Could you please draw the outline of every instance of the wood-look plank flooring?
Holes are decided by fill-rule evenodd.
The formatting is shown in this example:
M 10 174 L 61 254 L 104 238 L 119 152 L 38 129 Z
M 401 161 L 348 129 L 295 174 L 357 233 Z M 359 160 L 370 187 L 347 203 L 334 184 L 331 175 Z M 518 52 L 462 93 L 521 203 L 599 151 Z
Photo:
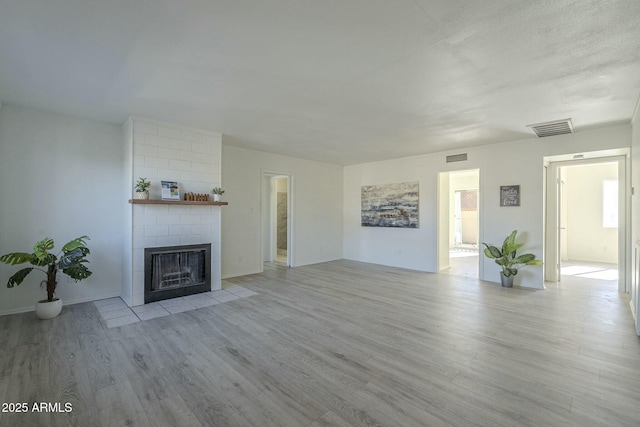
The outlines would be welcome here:
M 240 285 L 260 295 L 111 329 L 102 327 L 94 303 L 66 306 L 59 318 L 39 322 L 31 312 L 0 317 L 0 402 L 47 402 L 73 405 L 71 412 L 0 413 L 0 426 L 506 426 L 640 426 L 640 341 L 635 334 L 627 297 L 596 280 L 567 280 L 544 291 L 508 289 L 469 278 L 431 274 L 349 261 L 337 261 L 292 269 L 271 265 L 264 273 L 226 280 L 224 286 Z

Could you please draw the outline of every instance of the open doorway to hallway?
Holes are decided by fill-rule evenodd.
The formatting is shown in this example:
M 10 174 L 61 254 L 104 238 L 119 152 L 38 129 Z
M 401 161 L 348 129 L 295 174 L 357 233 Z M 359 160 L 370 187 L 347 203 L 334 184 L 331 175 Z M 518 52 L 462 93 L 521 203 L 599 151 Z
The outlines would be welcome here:
M 439 191 L 438 204 L 439 216 L 438 235 L 439 271 L 443 273 L 474 278 L 479 278 L 479 169 L 458 171 L 442 172 L 439 177 Z
M 263 175 L 263 216 L 262 221 L 263 239 L 263 262 L 273 262 L 287 266 L 292 266 L 291 235 L 291 176 L 265 172 Z

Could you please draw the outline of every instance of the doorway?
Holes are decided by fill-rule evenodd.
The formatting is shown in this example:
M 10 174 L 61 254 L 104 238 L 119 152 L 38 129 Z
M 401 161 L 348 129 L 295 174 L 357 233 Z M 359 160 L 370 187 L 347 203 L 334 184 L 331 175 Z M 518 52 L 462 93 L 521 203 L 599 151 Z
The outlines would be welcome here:
M 263 262 L 271 262 L 289 267 L 292 266 L 292 249 L 291 244 L 292 240 L 291 199 L 292 175 L 263 172 L 263 199 L 262 220 Z
M 479 186 L 479 169 L 445 172 L 439 173 L 438 212 L 438 272 L 454 275 L 475 278 L 479 277 Z
M 608 284 L 614 289 L 627 293 L 625 277 L 626 261 L 626 251 L 625 232 L 626 227 L 625 174 L 625 157 L 613 157 L 584 160 L 554 162 L 549 164 L 547 182 L 547 234 L 545 280 L 559 282 L 563 280 L 586 279 L 595 279 Z
M 272 217 L 272 234 L 274 237 L 272 240 L 273 250 L 275 261 L 283 263 L 287 263 L 288 255 L 288 177 L 273 177 L 272 179 L 275 197 L 274 206 L 273 205 L 274 213 Z

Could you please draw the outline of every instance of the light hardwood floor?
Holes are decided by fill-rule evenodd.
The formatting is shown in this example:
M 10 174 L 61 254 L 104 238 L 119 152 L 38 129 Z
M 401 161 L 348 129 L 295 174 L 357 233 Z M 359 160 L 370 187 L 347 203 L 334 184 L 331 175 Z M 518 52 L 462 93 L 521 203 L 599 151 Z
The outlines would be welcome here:
M 71 402 L 72 413 L 0 413 L 1 426 L 353 426 L 640 426 L 640 342 L 636 336 L 626 297 L 597 281 L 569 280 L 542 291 L 502 288 L 497 285 L 461 277 L 431 274 L 347 261 L 338 261 L 293 269 L 272 265 L 263 273 L 225 281 L 225 286 L 240 285 L 260 295 L 112 329 L 103 329 L 93 303 L 65 307 L 61 316 L 51 321 L 37 321 L 32 313 L 0 317 L 0 402 Z

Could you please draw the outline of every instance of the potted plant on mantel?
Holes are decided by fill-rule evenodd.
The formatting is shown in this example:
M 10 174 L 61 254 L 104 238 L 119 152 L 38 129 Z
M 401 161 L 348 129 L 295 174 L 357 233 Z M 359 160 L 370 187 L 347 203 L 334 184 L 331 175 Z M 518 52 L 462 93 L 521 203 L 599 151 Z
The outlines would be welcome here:
M 521 243 L 515 243 L 517 230 L 514 230 L 504 241 L 501 249 L 494 246 L 483 243 L 485 246 L 484 253 L 489 259 L 494 259 L 496 264 L 500 265 L 502 269 L 501 274 L 501 283 L 503 287 L 512 287 L 514 276 L 518 274 L 518 269 L 527 265 L 543 265 L 542 261 L 535 259 L 535 254 L 529 254 L 517 255 L 516 251 L 524 245 Z
M 46 288 L 47 299 L 40 301 L 36 304 L 36 315 L 41 319 L 48 319 L 56 317 L 62 310 L 62 300 L 54 296 L 57 283 L 57 273 L 59 269 L 77 282 L 89 277 L 93 274 L 84 264 L 89 262 L 85 257 L 91 253 L 84 240 L 89 240 L 89 236 L 81 236 L 66 243 L 57 255 L 49 252 L 54 248 L 54 241 L 48 237 L 36 243 L 32 253 L 17 252 L 6 254 L 0 257 L 1 262 L 11 265 L 29 263 L 35 266 L 21 269 L 8 279 L 7 285 L 8 289 L 20 285 L 29 273 L 33 270 L 38 270 L 46 274 L 47 278 L 41 282 L 41 286 Z
M 225 191 L 220 187 L 214 187 L 212 190 L 214 202 L 219 202 L 222 194 L 224 194 Z
M 135 188 L 136 194 L 136 198 L 145 200 L 149 199 L 149 192 L 148 190 L 151 185 L 151 182 L 145 178 L 141 177 L 136 182 Z

